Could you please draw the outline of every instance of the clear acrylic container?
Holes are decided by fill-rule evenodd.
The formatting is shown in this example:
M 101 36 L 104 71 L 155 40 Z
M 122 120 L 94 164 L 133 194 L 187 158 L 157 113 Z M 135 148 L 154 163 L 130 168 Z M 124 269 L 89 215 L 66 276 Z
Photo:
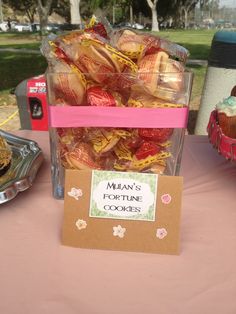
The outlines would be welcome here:
M 75 120 L 72 128 L 67 122 L 66 126 L 57 126 L 49 127 L 50 139 L 53 196 L 61 200 L 64 196 L 64 183 L 65 169 L 97 169 L 104 170 L 148 172 L 174 176 L 179 174 L 185 133 L 187 121 L 187 109 L 183 113 L 186 123 L 180 127 L 168 127 L 168 120 L 164 128 L 157 124 L 153 127 L 146 126 L 147 132 L 143 132 L 143 127 L 130 128 L 125 125 L 112 129 L 112 123 L 109 128 L 99 127 L 75 125 Z M 103 85 L 97 83 L 97 87 L 105 89 L 105 96 L 92 93 L 91 97 L 88 96 L 88 87 L 78 86 L 76 74 L 70 73 L 52 73 L 48 71 L 46 74 L 49 106 L 57 106 L 66 108 L 73 107 L 89 106 L 89 101 L 94 107 L 105 105 L 114 106 L 110 103 L 115 100 L 115 104 L 122 110 L 126 107 L 136 107 L 140 114 L 147 108 L 159 110 L 164 108 L 170 110 L 188 108 L 191 94 L 193 74 L 189 72 L 173 73 L 143 73 L 141 78 L 130 74 L 110 73 L 103 74 Z M 101 150 L 97 144 L 100 139 L 101 133 L 109 136 L 113 129 L 115 133 L 116 140 L 109 144 L 107 149 Z M 163 139 L 155 135 L 155 129 L 164 132 Z M 121 153 L 123 142 L 130 152 Z M 112 101 L 106 94 L 106 92 L 111 93 L 114 98 Z M 88 159 L 85 165 L 80 159 Z M 162 153 L 166 157 L 159 158 Z M 79 158 L 74 160 L 71 156 Z M 145 147 L 144 142 L 148 142 Z M 151 80 L 152 85 L 148 84 Z M 155 82 L 153 86 L 153 77 Z M 78 90 L 79 94 L 75 95 Z M 80 102 L 79 106 L 75 105 Z

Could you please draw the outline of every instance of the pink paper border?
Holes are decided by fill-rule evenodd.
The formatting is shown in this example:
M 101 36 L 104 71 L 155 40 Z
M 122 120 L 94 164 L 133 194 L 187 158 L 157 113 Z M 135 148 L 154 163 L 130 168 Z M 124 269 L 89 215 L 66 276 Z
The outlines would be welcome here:
M 114 127 L 137 128 L 186 128 L 188 117 L 188 107 L 180 108 L 140 108 L 118 107 L 104 107 L 82 106 L 66 106 L 62 107 L 58 106 L 49 106 L 49 126 L 52 127 Z

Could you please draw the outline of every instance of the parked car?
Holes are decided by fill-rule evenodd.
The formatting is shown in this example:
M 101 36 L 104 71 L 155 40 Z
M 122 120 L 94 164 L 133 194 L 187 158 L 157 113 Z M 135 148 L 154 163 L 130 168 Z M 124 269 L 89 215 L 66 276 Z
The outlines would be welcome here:
M 60 30 L 60 24 L 53 23 L 49 23 L 46 28 L 47 31 L 50 32 L 56 32 Z
M 39 32 L 40 30 L 40 24 L 38 23 L 32 23 L 31 26 L 31 31 L 34 32 Z
M 151 30 L 152 28 L 152 23 L 146 23 L 145 26 L 144 26 L 146 30 Z
M 21 32 L 26 32 L 31 31 L 31 25 L 29 24 L 17 23 L 19 24 L 15 24 L 13 29 L 16 31 Z
M 4 22 L 0 23 L 0 31 L 4 31 L 4 32 L 8 31 L 9 27 L 8 28 L 8 23 L 7 22 Z
M 145 28 L 144 25 L 139 24 L 141 23 L 134 23 L 132 24 L 128 22 L 122 22 L 118 24 L 115 24 L 114 27 L 117 28 L 132 28 L 136 29 L 141 30 Z
M 132 27 L 131 23 L 127 22 L 120 22 L 122 23 L 114 24 L 114 26 L 112 27 L 117 28 L 131 28 Z
M 59 25 L 59 29 L 62 31 L 69 31 L 79 29 L 83 29 L 84 27 L 84 25 L 82 24 L 76 24 L 64 23 Z
M 144 25 L 142 25 L 138 23 L 135 23 L 131 26 L 136 29 L 141 30 L 145 28 Z

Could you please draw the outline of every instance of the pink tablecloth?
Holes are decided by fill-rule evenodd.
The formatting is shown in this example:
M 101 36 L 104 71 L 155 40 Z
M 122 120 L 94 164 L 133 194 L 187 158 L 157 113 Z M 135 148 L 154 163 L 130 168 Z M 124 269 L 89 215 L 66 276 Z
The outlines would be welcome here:
M 213 149 L 205 136 L 187 136 L 183 155 L 182 174 L 184 178 L 184 186 L 181 231 L 181 252 L 180 256 L 88 250 L 65 247 L 60 244 L 60 238 L 63 215 L 63 201 L 54 200 L 51 195 L 50 168 L 48 136 L 47 132 L 18 131 L 18 135 L 36 140 L 44 151 L 46 161 L 40 170 L 33 186 L 28 190 L 20 194 L 10 202 L 0 206 L 0 314 L 75 314 L 112 313 L 185 314 L 203 313 L 236 314 L 236 308 L 236 165 L 226 161 Z

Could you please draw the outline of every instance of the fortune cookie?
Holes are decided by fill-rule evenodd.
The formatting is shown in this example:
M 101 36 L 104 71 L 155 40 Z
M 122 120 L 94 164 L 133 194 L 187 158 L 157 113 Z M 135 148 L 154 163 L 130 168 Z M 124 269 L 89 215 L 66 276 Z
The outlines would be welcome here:
M 69 65 L 61 60 L 55 63 L 53 67 L 53 72 L 48 75 L 49 81 L 48 79 L 49 89 L 49 95 L 50 103 L 60 105 L 80 105 L 84 104 L 86 88 L 86 83 L 84 75 L 73 65 Z
M 159 81 L 159 74 L 164 71 L 166 66 L 166 62 L 168 61 L 169 57 L 167 53 L 163 51 L 159 51 L 159 52 L 152 54 L 147 55 L 142 58 L 139 63 L 138 66 L 139 79 L 145 82 L 145 88 L 153 95 L 155 94 Z
M 84 170 L 97 169 L 101 169 L 101 167 L 99 163 L 95 161 L 94 157 L 92 153 L 91 147 L 89 144 L 85 143 L 81 142 L 83 143 L 80 143 L 72 150 L 66 155 L 66 159 L 71 168 L 79 169 Z

